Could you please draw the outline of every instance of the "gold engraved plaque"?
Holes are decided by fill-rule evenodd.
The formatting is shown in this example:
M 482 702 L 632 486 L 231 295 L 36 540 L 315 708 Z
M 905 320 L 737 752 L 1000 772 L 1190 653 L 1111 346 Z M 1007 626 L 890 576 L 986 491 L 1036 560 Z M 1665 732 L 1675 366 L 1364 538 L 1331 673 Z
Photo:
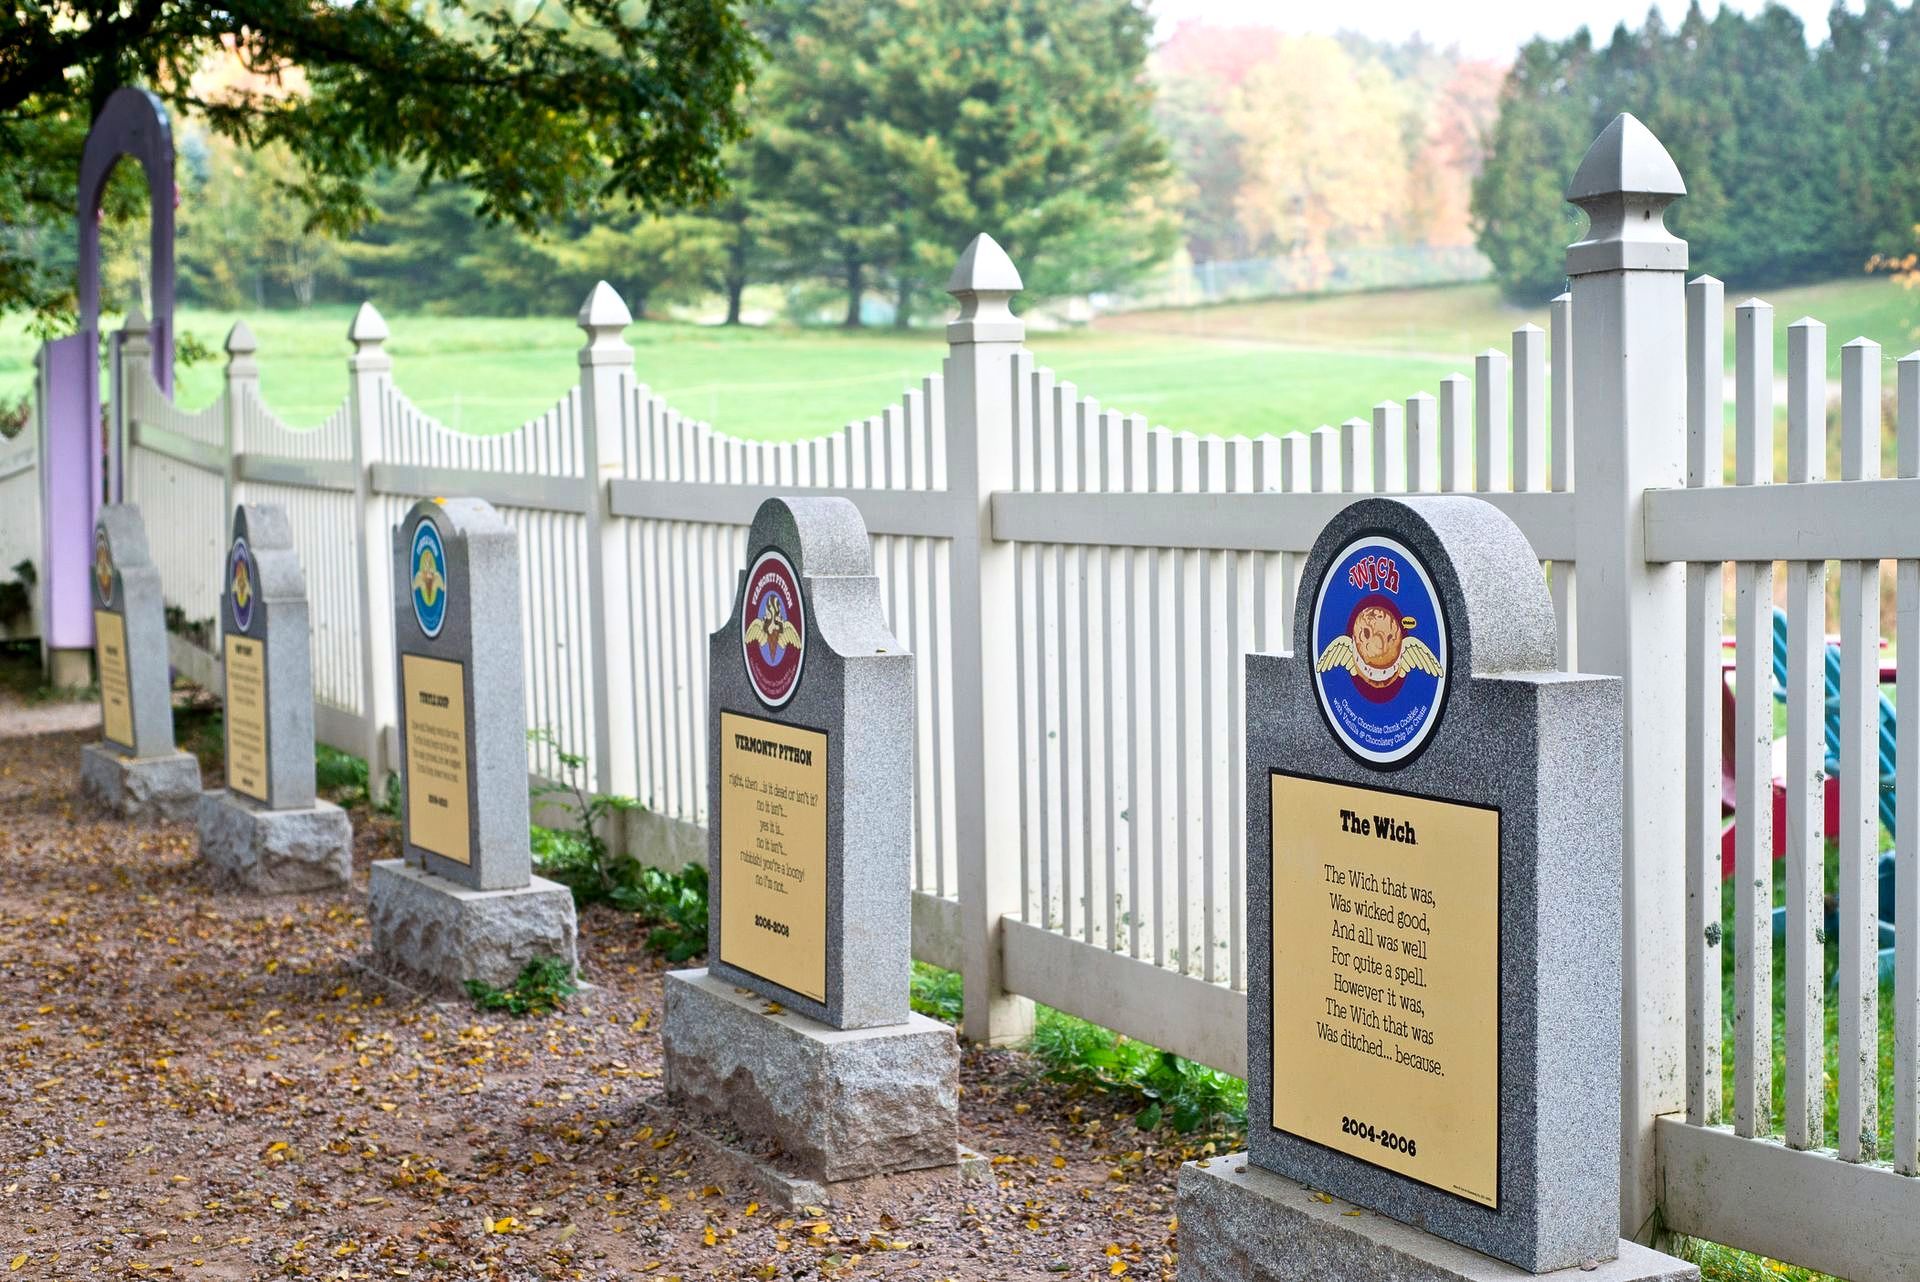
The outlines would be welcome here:
M 1499 1208 L 1499 811 L 1490 808 L 1275 773 L 1271 777 L 1273 996 L 1273 1128 L 1492 1208 Z
M 130 751 L 134 749 L 134 738 L 128 658 L 126 648 L 124 620 L 118 613 L 95 609 L 96 659 L 101 698 L 104 738 Z
M 228 633 L 224 640 L 226 756 L 227 788 L 265 803 L 269 792 L 266 698 L 265 646 L 261 641 Z
M 402 656 L 406 735 L 407 841 L 417 847 L 463 865 L 472 865 L 469 807 L 468 741 L 464 707 L 464 667 L 461 663 L 408 654 Z
M 722 876 L 720 958 L 727 963 L 820 1002 L 826 1002 L 827 734 L 723 711 L 721 715 L 719 829 Z

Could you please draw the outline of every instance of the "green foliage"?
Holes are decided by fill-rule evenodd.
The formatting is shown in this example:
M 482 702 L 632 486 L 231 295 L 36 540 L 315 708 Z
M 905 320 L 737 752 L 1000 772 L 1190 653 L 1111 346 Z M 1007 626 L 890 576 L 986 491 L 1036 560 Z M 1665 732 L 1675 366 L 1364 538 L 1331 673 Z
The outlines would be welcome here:
M 1172 246 L 1174 223 L 1157 205 L 1170 171 L 1150 114 L 1151 88 L 1143 75 L 1152 20 L 1136 0 L 1013 0 L 990 6 L 968 0 L 777 0 L 757 26 L 771 58 L 756 96 L 755 138 L 742 156 L 755 195 L 785 249 L 790 273 L 839 283 L 849 324 L 859 323 L 861 298 L 868 288 L 889 291 L 902 324 L 943 284 L 959 249 L 978 231 L 991 232 L 1020 266 L 1030 298 L 1063 295 L 1117 286 L 1163 258 Z
M 704 864 L 690 863 L 677 874 L 650 867 L 640 868 L 633 879 L 617 888 L 608 898 L 615 906 L 637 913 L 654 924 L 648 935 L 648 946 L 670 962 L 680 963 L 705 954 L 708 948 L 708 872 Z
M 962 978 L 959 973 L 915 961 L 912 967 L 910 1005 L 914 1011 L 949 1024 L 959 1025 L 963 1014 L 963 993 Z
M 1696 3 L 1672 31 L 1652 11 L 1639 31 L 1620 26 L 1603 46 L 1584 29 L 1564 41 L 1535 40 L 1522 49 L 1509 75 L 1486 164 L 1473 193 L 1480 242 L 1504 287 L 1517 298 L 1542 299 L 1561 288 L 1561 252 L 1572 237 L 1561 198 L 1567 181 L 1592 138 L 1617 111 L 1632 111 L 1668 146 L 1690 193 L 1675 205 L 1668 222 L 1691 246 L 1691 269 L 1754 283 L 1815 279 L 1857 270 L 1875 252 L 1901 249 L 1920 202 L 1920 173 L 1908 160 L 1920 121 L 1920 9 L 1871 0 L 1860 13 L 1841 6 L 1830 14 L 1830 39 L 1810 52 L 1799 18 L 1774 4 L 1750 16 L 1726 5 L 1709 21 Z
M 1681 1237 L 1667 1248 L 1678 1258 L 1700 1266 L 1702 1282 L 1839 1282 L 1828 1275 L 1785 1264 L 1703 1240 Z
M 579 989 L 571 964 L 557 958 L 537 957 L 526 964 L 512 985 L 502 989 L 480 980 L 467 980 L 464 986 L 479 1011 L 502 1011 L 515 1016 L 547 1013 L 558 1010 Z
M 554 802 L 571 813 L 575 826 L 557 831 L 535 827 L 530 835 L 536 856 L 574 891 L 576 902 L 583 904 L 611 898 L 616 888 L 632 880 L 637 864 L 630 857 L 613 855 L 603 833 L 621 812 L 644 808 L 630 797 L 591 793 L 586 786 L 586 757 L 566 750 L 548 729 L 529 730 L 528 742 L 550 746 L 567 777 L 563 782 L 537 784 L 529 790 L 533 803 Z
M 1026 1049 L 1044 1063 L 1050 1080 L 1116 1097 L 1136 1106 L 1135 1125 L 1148 1132 L 1165 1126 L 1182 1135 L 1246 1128 L 1246 1086 L 1242 1080 L 1048 1007 L 1039 1006 L 1036 1013 L 1035 1031 Z M 963 1011 L 963 986 L 960 974 L 915 961 L 911 981 L 911 1006 L 919 1013 L 957 1025 Z
M 643 807 L 631 798 L 589 793 L 584 786 L 586 758 L 560 748 L 552 733 L 543 729 L 529 732 L 529 741 L 551 745 L 568 778 L 564 783 L 538 785 L 530 790 L 534 801 L 556 802 L 574 817 L 572 828 L 531 827 L 530 839 L 533 856 L 542 874 L 569 887 L 580 907 L 600 902 L 639 915 L 652 924 L 647 945 L 676 964 L 707 951 L 708 881 L 704 865 L 690 864 L 678 874 L 642 865 L 630 855 L 614 855 L 603 834 L 620 813 Z
M 238 7 L 207 0 L 54 0 L 7 9 L 0 22 L 0 311 L 33 308 L 53 322 L 73 306 L 57 247 L 70 241 L 79 153 L 89 123 L 115 87 L 148 85 L 180 119 L 196 113 L 215 134 L 254 149 L 281 147 L 296 165 L 285 185 L 305 212 L 304 225 L 343 233 L 373 213 L 366 182 L 383 167 L 404 167 L 422 182 L 459 181 L 480 218 L 531 229 L 597 206 L 654 211 L 709 200 L 723 192 L 722 149 L 744 131 L 741 91 L 751 78 L 753 43 L 740 18 L 741 0 L 654 0 L 638 5 L 572 0 L 528 7 L 484 0 L 423 7 L 399 0 L 320 5 L 307 0 L 261 0 Z M 140 199 L 125 193 L 109 200 L 109 221 L 125 221 Z M 213 86 L 195 75 L 211 67 Z

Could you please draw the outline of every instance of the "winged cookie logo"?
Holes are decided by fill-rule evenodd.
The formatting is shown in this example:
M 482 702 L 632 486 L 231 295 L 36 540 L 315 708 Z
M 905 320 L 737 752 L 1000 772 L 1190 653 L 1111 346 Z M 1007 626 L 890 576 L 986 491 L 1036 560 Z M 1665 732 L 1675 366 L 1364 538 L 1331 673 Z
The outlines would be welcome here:
M 104 607 L 111 607 L 113 602 L 113 564 L 104 527 L 97 527 L 94 560 L 94 580 L 98 601 Z
M 749 680 L 758 698 L 769 707 L 780 707 L 790 700 L 797 686 L 804 658 L 806 625 L 797 574 L 785 556 L 771 548 L 756 558 L 747 577 L 743 614 L 742 643 L 744 661 Z
M 255 595 L 249 550 L 246 541 L 242 539 L 236 539 L 230 552 L 229 585 L 230 609 L 235 629 L 246 634 L 250 629 Z
M 423 633 L 429 638 L 437 637 L 444 626 L 450 586 L 445 576 L 445 551 L 440 535 L 432 519 L 423 516 L 416 525 L 411 543 L 411 598 L 416 619 Z
M 1331 728 L 1344 747 L 1370 765 L 1391 766 L 1409 759 L 1424 743 L 1439 714 L 1445 693 L 1447 641 L 1444 621 L 1430 577 L 1410 551 L 1392 539 L 1375 535 L 1355 539 L 1335 557 L 1321 581 L 1312 621 L 1316 693 Z

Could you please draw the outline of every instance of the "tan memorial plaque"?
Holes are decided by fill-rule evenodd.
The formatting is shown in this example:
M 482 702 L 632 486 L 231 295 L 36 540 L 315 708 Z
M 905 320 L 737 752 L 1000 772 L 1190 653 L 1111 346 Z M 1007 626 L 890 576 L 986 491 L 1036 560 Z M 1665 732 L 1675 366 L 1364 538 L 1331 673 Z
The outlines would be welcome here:
M 725 712 L 721 713 L 719 839 L 723 861 L 720 954 L 722 961 L 820 1002 L 826 1002 L 827 735 L 816 731 Z
M 96 658 L 101 698 L 104 736 L 108 741 L 131 750 L 134 746 L 129 669 L 123 617 L 110 611 L 96 610 L 94 616 L 96 635 Z
M 1272 773 L 1273 1127 L 1483 1205 L 1498 1208 L 1499 812 L 1490 808 Z
M 230 634 L 225 637 L 224 652 L 226 699 L 224 711 L 228 789 L 267 802 L 269 789 L 266 702 L 265 647 L 260 641 Z
M 408 654 L 402 656 L 406 730 L 407 840 L 417 847 L 464 865 L 472 862 L 468 778 L 468 747 L 464 703 L 464 669 L 461 663 Z

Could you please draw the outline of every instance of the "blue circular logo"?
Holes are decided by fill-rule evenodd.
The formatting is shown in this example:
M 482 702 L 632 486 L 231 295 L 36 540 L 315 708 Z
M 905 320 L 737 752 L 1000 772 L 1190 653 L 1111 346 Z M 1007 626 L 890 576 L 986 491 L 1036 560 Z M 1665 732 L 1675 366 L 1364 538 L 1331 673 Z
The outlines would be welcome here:
M 1418 559 L 1402 543 L 1373 533 L 1353 538 L 1333 559 L 1323 575 L 1315 597 L 1311 625 L 1316 696 L 1329 725 L 1342 745 L 1363 763 L 1391 768 L 1409 760 L 1422 748 L 1439 717 L 1445 697 L 1449 656 L 1445 622 L 1431 577 Z
M 428 638 L 437 638 L 445 623 L 450 586 L 446 576 L 446 558 L 440 534 L 431 518 L 423 516 L 416 525 L 411 542 L 411 592 L 413 608 L 419 627 Z
M 249 633 L 258 589 L 257 578 L 246 540 L 237 537 L 230 551 L 228 580 L 230 611 L 235 629 L 242 633 Z

